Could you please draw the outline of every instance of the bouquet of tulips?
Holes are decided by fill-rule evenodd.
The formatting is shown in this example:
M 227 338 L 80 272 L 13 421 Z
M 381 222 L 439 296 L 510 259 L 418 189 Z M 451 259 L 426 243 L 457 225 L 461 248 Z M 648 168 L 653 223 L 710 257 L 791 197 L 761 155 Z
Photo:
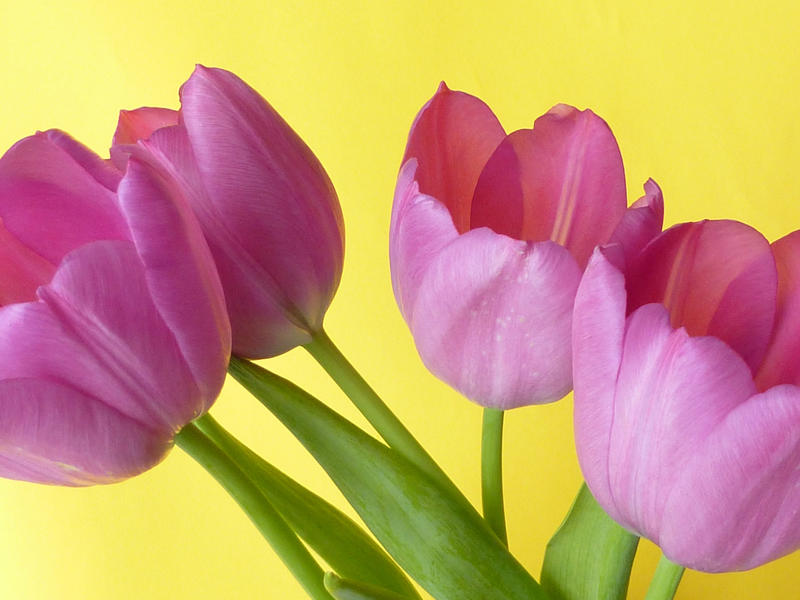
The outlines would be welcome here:
M 181 110 L 150 108 L 121 112 L 108 161 L 59 130 L 41 132 L 15 143 L 0 162 L 0 476 L 74 487 L 115 482 L 151 469 L 176 443 L 209 471 L 239 504 L 312 599 L 419 599 L 415 584 L 439 600 L 620 600 L 625 598 L 639 535 L 651 539 L 664 551 L 646 598 L 672 599 L 685 567 L 711 572 L 751 569 L 800 548 L 800 231 L 770 244 L 759 232 L 738 221 L 686 222 L 663 231 L 663 199 L 656 182 L 647 181 L 641 198 L 628 207 L 622 158 L 610 128 L 593 112 L 558 104 L 532 127 L 508 134 L 481 100 L 442 85 L 414 120 L 396 184 L 389 247 L 394 294 L 423 361 L 432 373 L 483 407 L 481 515 L 327 337 L 322 322 L 342 275 L 344 223 L 334 187 L 312 152 L 260 95 L 228 71 L 198 67 L 180 91 Z M 507 549 L 502 486 L 502 430 L 505 410 L 559 400 L 574 389 L 574 437 L 585 483 L 548 546 L 542 571 L 534 578 Z M 247 448 L 208 414 L 228 371 L 289 429 L 322 466 L 373 534 Z M 344 390 L 382 439 L 369 435 L 294 384 L 253 363 L 302 345 Z

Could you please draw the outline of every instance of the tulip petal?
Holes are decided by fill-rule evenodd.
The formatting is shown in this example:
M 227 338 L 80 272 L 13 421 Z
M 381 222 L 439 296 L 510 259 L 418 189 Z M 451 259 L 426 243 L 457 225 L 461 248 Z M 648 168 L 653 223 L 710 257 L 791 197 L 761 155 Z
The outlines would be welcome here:
M 486 163 L 476 183 L 471 205 L 469 228 L 489 227 L 497 233 L 506 235 L 513 238 L 534 241 L 543 241 L 549 239 L 553 223 L 547 223 L 545 219 L 536 220 L 530 210 L 531 206 L 526 205 L 526 190 L 523 186 L 532 184 L 527 178 L 523 180 L 523 172 L 527 167 L 526 162 L 532 153 L 531 146 L 535 142 L 531 130 L 519 130 L 508 135 L 502 140 Z
M 521 224 L 520 232 L 511 234 L 520 239 L 537 241 L 549 239 L 569 249 L 581 268 L 585 266 L 595 246 L 607 242 L 626 210 L 625 176 L 621 156 L 616 141 L 607 124 L 590 110 L 579 111 L 567 105 L 558 105 L 536 120 L 533 129 L 514 132 L 503 141 L 487 164 L 473 200 L 472 214 L 477 220 L 470 225 L 474 228 L 488 223 L 482 222 L 487 214 L 500 213 L 504 222 Z M 521 212 L 514 193 L 510 200 L 506 197 L 518 184 L 524 197 Z M 516 155 L 516 166 L 512 155 Z
M 447 207 L 460 234 L 470 230 L 471 202 L 481 171 L 498 145 L 505 136 L 505 132 L 497 118 L 488 106 L 478 98 L 462 92 L 451 92 L 443 82 L 434 96 L 419 112 L 412 126 L 402 163 L 413 157 L 420 163 L 416 178 L 421 192 L 437 199 Z
M 725 344 L 713 337 L 690 337 L 683 328 L 676 330 L 672 328 L 667 310 L 661 304 L 648 304 L 638 309 L 628 317 L 623 349 L 623 358 L 617 382 L 608 459 L 609 483 L 619 515 L 614 515 L 622 525 L 647 536 L 658 544 L 667 497 L 664 491 L 671 489 L 689 461 L 696 455 L 706 438 L 728 413 L 755 393 L 751 373 L 742 359 Z
M 52 264 L 57 265 L 66 253 L 84 244 L 99 239 L 128 240 L 127 226 L 115 207 L 114 194 L 68 152 L 51 139 L 54 135 L 40 133 L 17 142 L 0 160 L 0 217 L 6 229 L 23 244 Z M 71 153 L 78 153 L 72 145 Z
M 443 204 L 434 198 L 420 193 L 415 177 L 417 166 L 417 159 L 410 159 L 402 166 L 396 185 L 392 214 L 390 234 L 390 256 L 393 290 L 401 312 L 409 324 L 413 318 L 413 310 L 419 288 L 428 267 L 437 254 L 458 235 L 449 212 Z
M 174 183 L 162 177 L 150 166 L 132 157 L 119 189 L 119 204 L 127 219 L 133 240 L 144 267 L 148 290 L 160 316 L 171 331 L 201 391 L 202 400 L 196 404 L 202 413 L 214 402 L 224 381 L 230 349 L 230 327 L 222 289 L 213 260 L 199 225 L 188 204 Z
M 206 235 L 215 231 L 236 240 L 238 248 L 209 241 L 225 290 L 238 290 L 228 297 L 230 315 L 234 315 L 234 352 L 244 356 L 262 357 L 285 351 L 281 341 L 268 339 L 275 328 L 270 317 L 262 326 L 263 303 L 277 304 L 283 313 L 282 318 L 291 320 L 307 339 L 293 341 L 292 345 L 309 341 L 310 333 L 319 329 L 326 309 L 339 283 L 343 258 L 343 221 L 335 191 L 322 166 L 303 142 L 263 98 L 232 73 L 199 66 L 181 90 L 182 116 L 206 195 L 198 198 L 208 206 L 193 205 Z M 252 271 L 238 265 L 240 250 L 259 266 L 257 272 L 267 276 L 253 278 Z M 222 258 L 229 250 L 235 254 Z
M 94 398 L 59 382 L 37 379 L 12 379 L 0 381 L 0 411 L 3 415 L 0 424 L 0 476 L 42 483 L 79 486 L 118 481 L 138 474 L 159 462 L 171 445 L 168 437 L 133 420 Z
M 116 168 L 106 160 L 101 159 L 98 155 L 63 131 L 53 129 L 43 132 L 47 139 L 64 151 L 79 165 L 99 183 L 111 191 L 115 191 L 122 176 L 122 172 Z
M 144 107 L 134 110 L 121 110 L 119 115 L 118 124 L 112 140 L 111 159 L 118 169 L 125 170 L 129 154 L 123 146 L 134 144 L 141 140 L 147 140 L 157 130 L 161 128 L 176 125 L 179 120 L 179 112 L 171 109 L 152 107 Z
M 171 433 L 198 415 L 198 389 L 171 331 L 167 328 L 152 301 L 140 259 L 131 242 L 96 242 L 82 247 L 66 256 L 50 284 L 40 288 L 38 294 L 43 301 L 11 305 L 0 309 L 0 379 L 35 378 L 64 382 L 90 396 L 100 400 L 124 415 L 145 425 Z
M 574 392 L 575 409 L 574 414 L 575 440 L 582 471 L 593 496 L 616 518 L 621 514 L 615 508 L 608 477 L 609 444 L 614 418 L 614 400 L 616 384 L 622 359 L 623 338 L 625 329 L 626 301 L 625 281 L 622 272 L 607 257 L 603 248 L 597 248 L 594 253 L 583 275 L 575 298 L 572 335 Z
M 419 353 L 429 370 L 479 404 L 503 409 L 558 400 L 571 389 L 571 354 L 569 342 L 572 308 L 580 274 L 577 264 L 565 249 L 551 242 L 527 243 L 496 234 L 485 227 L 461 235 L 439 252 L 428 268 L 420 285 L 410 325 Z
M 118 124 L 113 139 L 113 145 L 128 144 L 133 144 L 140 140 L 145 140 L 151 136 L 153 132 L 160 128 L 175 125 L 179 122 L 179 112 L 175 110 L 156 107 L 143 107 L 133 110 L 120 110 Z
M 764 356 L 770 339 L 775 316 L 777 277 L 775 263 L 769 244 L 761 234 L 744 224 L 733 221 L 705 221 L 674 226 L 646 247 L 629 272 L 629 311 L 649 302 L 659 302 L 668 307 L 673 327 L 684 326 L 692 336 L 711 335 L 724 341 L 736 351 L 755 372 Z
M 800 520 L 796 517 L 800 503 L 800 488 L 797 484 L 797 471 L 800 464 L 800 388 L 782 384 L 753 397 L 733 410 L 695 451 L 669 494 L 664 513 L 664 527 L 660 542 L 666 555 L 675 561 L 698 570 L 714 572 L 749 569 L 794 551 L 800 546 Z
M 761 391 L 777 384 L 784 383 L 800 384 L 800 231 L 796 231 L 771 244 L 778 271 L 778 305 L 773 337 L 756 379 L 756 384 Z
M 8 232 L 0 220 L 0 306 L 33 300 L 37 288 L 50 280 L 55 270 L 55 266 L 22 244 L 12 235 Z
M 654 180 L 650 179 L 644 184 L 645 195 L 640 198 L 627 209 L 611 237 L 609 244 L 620 244 L 627 263 L 631 262 L 643 249 L 654 238 L 662 231 L 664 212 L 663 196 L 661 190 Z

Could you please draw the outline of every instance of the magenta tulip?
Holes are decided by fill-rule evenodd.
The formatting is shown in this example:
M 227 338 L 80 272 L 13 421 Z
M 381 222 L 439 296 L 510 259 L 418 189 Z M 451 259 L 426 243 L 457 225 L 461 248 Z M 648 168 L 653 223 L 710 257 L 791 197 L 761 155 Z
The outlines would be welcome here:
M 0 160 L 0 475 L 10 478 L 65 485 L 108 483 L 138 474 L 161 460 L 172 444 L 176 431 L 211 407 L 223 383 L 230 349 L 230 332 L 222 292 L 207 245 L 184 199 L 158 172 L 137 160 L 131 160 L 125 175 L 62 132 L 50 131 L 19 140 Z
M 507 134 L 487 105 L 471 95 L 451 91 L 444 84 L 422 109 L 412 126 L 395 194 L 390 237 L 390 254 L 394 294 L 425 365 L 436 375 L 482 406 L 504 409 L 553 401 L 563 397 L 572 387 L 570 336 L 573 304 L 580 277 L 593 248 L 612 239 L 637 247 L 661 229 L 662 196 L 653 181 L 646 185 L 647 195 L 627 211 L 624 171 L 618 146 L 606 123 L 590 111 L 559 105 L 535 121 L 535 127 Z
M 684 566 L 711 572 L 749 569 L 800 548 L 800 485 L 800 259 L 800 231 L 771 244 L 752 228 L 734 221 L 708 221 L 675 226 L 652 240 L 640 253 L 609 246 L 596 250 L 583 277 L 576 297 L 573 330 L 576 443 L 581 466 L 591 491 L 607 512 L 623 526 L 658 543 L 668 558 Z
M 216 263 L 224 289 L 232 328 L 234 354 L 249 358 L 261 358 L 276 355 L 310 341 L 313 334 L 321 330 L 323 318 L 337 288 L 342 270 L 344 243 L 343 221 L 336 193 L 321 164 L 305 144 L 261 96 L 231 72 L 199 66 L 180 90 L 181 111 L 152 108 L 121 112 L 111 157 L 121 168 L 130 153 L 161 165 L 186 195 L 200 223 Z

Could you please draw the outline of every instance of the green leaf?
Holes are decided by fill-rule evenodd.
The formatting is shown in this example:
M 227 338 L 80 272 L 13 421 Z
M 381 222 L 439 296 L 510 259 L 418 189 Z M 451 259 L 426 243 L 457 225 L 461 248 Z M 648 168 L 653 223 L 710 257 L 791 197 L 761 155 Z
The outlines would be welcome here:
M 463 600 L 467 598 L 486 600 L 535 600 L 548 598 L 541 587 L 509 553 L 466 499 L 455 490 L 441 484 L 394 450 L 379 442 L 290 382 L 244 360 L 233 358 L 229 369 L 232 375 L 282 421 L 323 467 L 367 525 L 400 566 L 438 600 Z
M 324 584 L 327 591 L 337 600 L 410 600 L 409 597 L 397 594 L 393 592 L 360 582 L 340 577 L 330 571 L 324 575 Z
M 261 458 L 230 434 L 209 415 L 205 415 L 194 423 L 231 457 L 248 476 L 299 536 L 329 565 L 345 578 L 359 581 L 395 592 L 410 600 L 420 598 L 413 585 L 387 554 L 358 524 L 320 497 L 304 487 Z
M 625 600 L 631 569 L 639 538 L 625 530 L 609 517 L 596 501 L 587 486 L 583 484 L 566 518 L 547 546 L 541 577 L 542 585 L 553 600 Z

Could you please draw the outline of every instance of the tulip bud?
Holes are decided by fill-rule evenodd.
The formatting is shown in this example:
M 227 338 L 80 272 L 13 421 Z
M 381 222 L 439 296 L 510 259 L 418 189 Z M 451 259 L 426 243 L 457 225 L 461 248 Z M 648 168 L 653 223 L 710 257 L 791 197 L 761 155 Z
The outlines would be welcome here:
M 273 356 L 310 341 L 313 334 L 321 329 L 324 315 L 340 282 L 344 247 L 343 221 L 336 193 L 321 164 L 305 144 L 261 96 L 231 72 L 199 66 L 181 89 L 181 112 L 171 114 L 163 109 L 144 109 L 122 112 L 111 156 L 130 153 L 157 164 L 184 190 L 203 229 L 222 281 L 233 333 L 233 353 L 250 359 Z M 124 145 L 137 135 L 140 141 L 137 148 Z
M 615 236 L 634 247 L 661 230 L 661 193 L 651 181 L 646 198 L 626 211 L 625 179 L 620 151 L 607 124 L 592 112 L 559 104 L 537 120 L 534 127 L 506 134 L 492 111 L 476 97 L 449 90 L 443 83 L 433 98 L 423 107 L 412 126 L 395 193 L 390 239 L 390 255 L 394 293 L 424 363 L 436 375 L 482 406 L 504 409 L 559 400 L 572 388 L 571 346 L 570 339 L 573 302 L 582 271 L 593 248 Z
M 223 383 L 230 346 L 230 332 L 221 288 L 207 247 L 185 201 L 172 186 L 146 165 L 132 159 L 124 176 L 63 132 L 51 131 L 20 140 L 0 160 L 0 441 L 0 476 L 39 482 L 72 485 L 115 482 L 141 472 L 163 459 L 178 429 L 210 408 Z

